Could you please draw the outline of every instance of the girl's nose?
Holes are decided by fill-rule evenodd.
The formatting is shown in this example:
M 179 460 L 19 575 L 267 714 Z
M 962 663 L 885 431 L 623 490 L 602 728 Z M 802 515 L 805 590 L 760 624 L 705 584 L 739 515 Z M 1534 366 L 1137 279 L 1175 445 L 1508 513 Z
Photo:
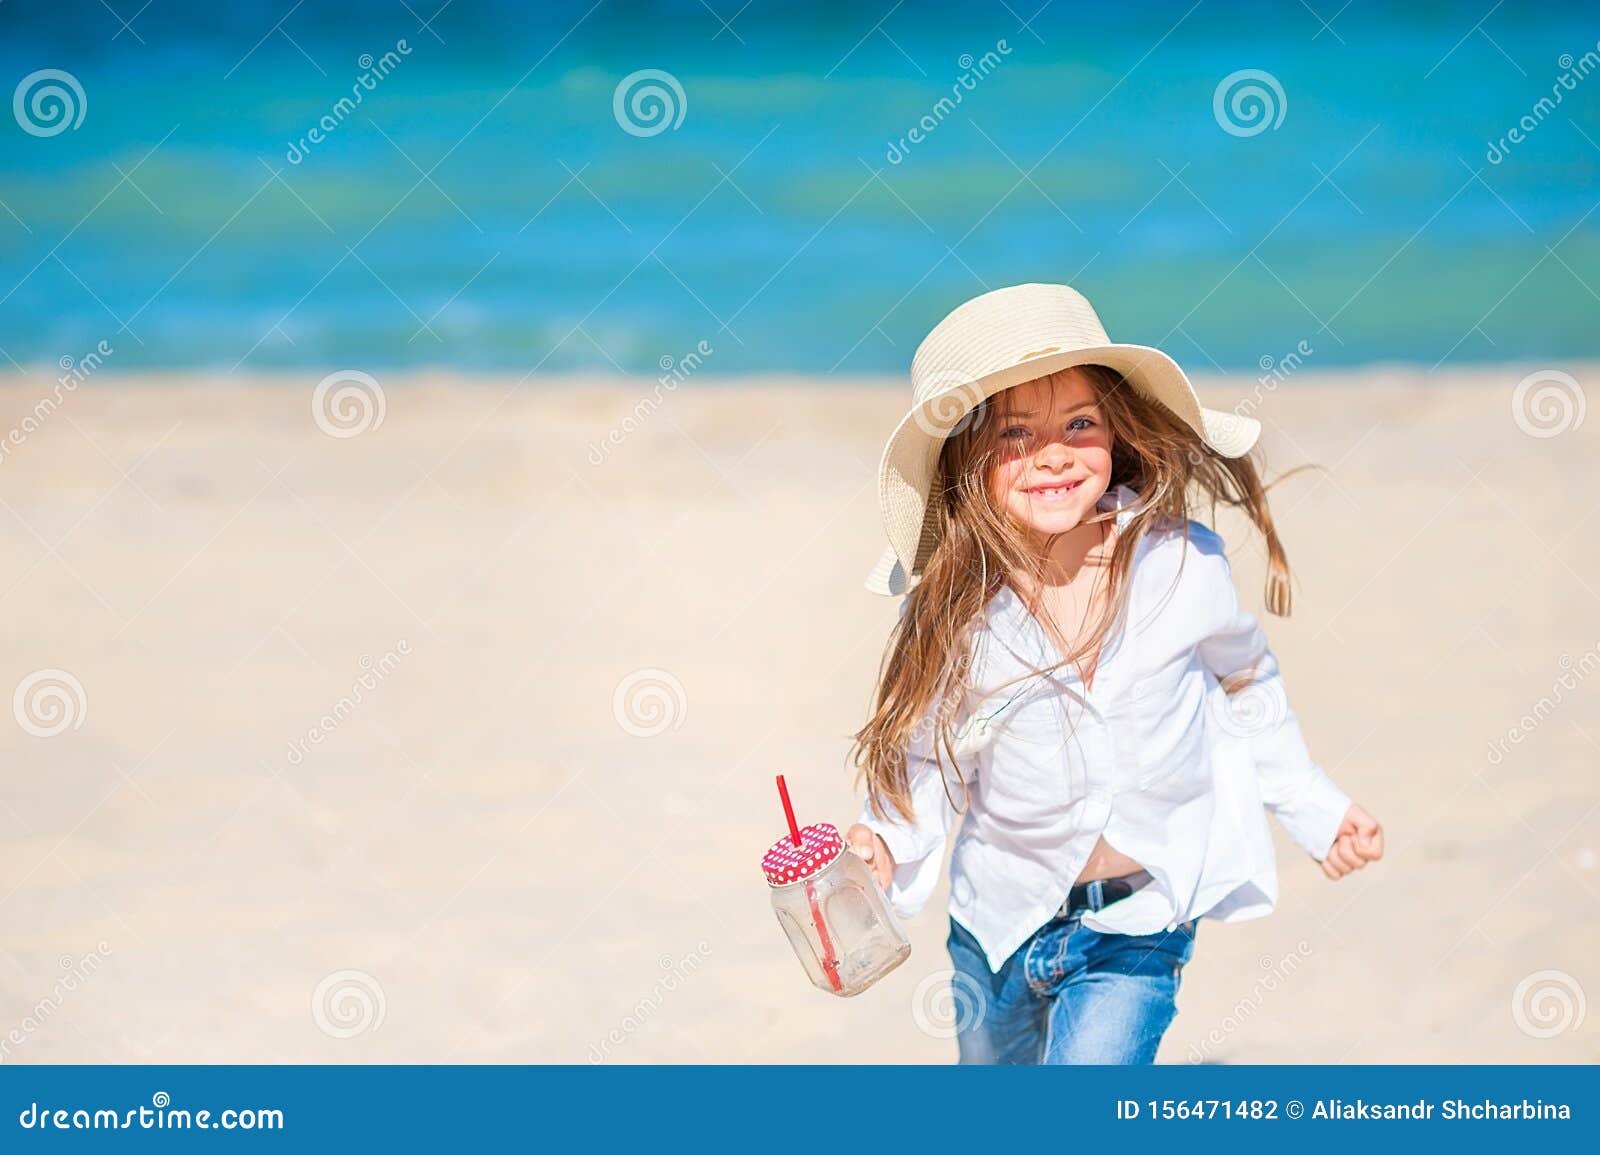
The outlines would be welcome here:
M 1075 461 L 1074 452 L 1070 444 L 1060 440 L 1052 440 L 1036 453 L 1036 461 L 1038 465 L 1050 468 L 1069 468 Z

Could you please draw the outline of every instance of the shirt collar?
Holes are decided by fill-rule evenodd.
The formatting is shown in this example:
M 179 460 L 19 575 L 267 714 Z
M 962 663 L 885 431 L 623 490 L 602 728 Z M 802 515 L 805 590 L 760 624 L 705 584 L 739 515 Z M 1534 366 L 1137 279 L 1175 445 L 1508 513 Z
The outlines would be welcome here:
M 1126 484 L 1118 484 L 1107 491 L 1096 503 L 1096 508 L 1102 512 L 1115 511 L 1114 525 L 1120 532 L 1138 511 L 1138 494 Z

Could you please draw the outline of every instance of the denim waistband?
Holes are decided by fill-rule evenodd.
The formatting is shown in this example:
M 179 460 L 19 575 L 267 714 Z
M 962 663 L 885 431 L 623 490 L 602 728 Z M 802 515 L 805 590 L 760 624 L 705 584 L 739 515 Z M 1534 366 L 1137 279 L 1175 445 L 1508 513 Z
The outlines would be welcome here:
M 1071 888 L 1068 895 L 1056 912 L 1055 918 L 1062 918 L 1085 911 L 1098 911 L 1115 902 L 1127 897 L 1151 881 L 1153 877 L 1148 871 L 1141 870 L 1128 875 L 1076 884 Z

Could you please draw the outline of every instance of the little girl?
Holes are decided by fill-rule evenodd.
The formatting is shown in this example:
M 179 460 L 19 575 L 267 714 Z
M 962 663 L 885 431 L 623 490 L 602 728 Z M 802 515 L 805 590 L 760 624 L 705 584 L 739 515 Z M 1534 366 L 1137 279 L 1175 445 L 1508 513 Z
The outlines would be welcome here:
M 1146 1063 L 1154 1061 L 1201 916 L 1229 922 L 1264 915 L 1276 905 L 1277 883 L 1264 805 L 1333 880 L 1382 856 L 1382 830 L 1311 761 L 1261 628 L 1239 605 L 1221 538 L 1187 516 L 1193 494 L 1241 510 L 1265 538 L 1268 610 L 1290 612 L 1289 568 L 1251 452 L 1261 428 L 1253 418 L 1205 409 L 1178 365 L 1155 348 L 1111 343 L 1088 301 L 1067 286 L 1025 285 L 989 292 L 955 309 L 921 344 L 912 365 L 915 404 L 885 447 L 879 500 L 891 544 L 867 588 L 906 597 L 882 665 L 873 717 L 857 734 L 853 757 L 867 784 L 867 804 L 847 840 L 871 866 L 901 916 L 916 914 L 936 887 L 948 834 L 960 825 L 951 865 L 949 941 L 962 1063 Z

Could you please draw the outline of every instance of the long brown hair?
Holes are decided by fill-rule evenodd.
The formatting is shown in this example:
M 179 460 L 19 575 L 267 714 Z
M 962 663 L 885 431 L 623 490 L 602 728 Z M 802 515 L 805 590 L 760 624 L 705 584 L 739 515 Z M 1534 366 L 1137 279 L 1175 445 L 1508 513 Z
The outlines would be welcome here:
M 914 820 L 906 755 L 913 740 L 932 747 L 941 768 L 946 757 L 956 763 L 951 726 L 967 687 L 971 634 L 988 602 L 1007 582 L 1020 591 L 1044 589 L 1047 553 L 1030 544 L 992 496 L 988 478 L 1000 448 L 992 414 L 1004 393 L 984 400 L 962 426 L 946 438 L 929 495 L 927 517 L 935 519 L 938 539 L 889 639 L 880 668 L 873 716 L 855 735 L 851 756 L 876 814 L 888 818 L 886 802 L 908 821 Z M 1096 656 L 1126 610 L 1131 565 L 1141 539 L 1155 527 L 1177 523 L 1187 528 L 1191 488 L 1214 511 L 1219 504 L 1241 509 L 1264 537 L 1267 551 L 1266 608 L 1275 615 L 1288 616 L 1291 606 L 1289 564 L 1270 512 L 1260 472 L 1253 457 L 1227 458 L 1213 451 L 1189 425 L 1133 388 L 1120 373 L 1104 366 L 1090 365 L 1068 371 L 1087 375 L 1111 434 L 1111 487 L 1125 484 L 1140 495 L 1136 511 L 1114 541 L 1105 594 L 1078 641 L 1058 664 L 1032 674 L 1046 673 Z M 1031 613 L 1047 620 L 1048 612 L 1036 595 L 1026 599 Z

